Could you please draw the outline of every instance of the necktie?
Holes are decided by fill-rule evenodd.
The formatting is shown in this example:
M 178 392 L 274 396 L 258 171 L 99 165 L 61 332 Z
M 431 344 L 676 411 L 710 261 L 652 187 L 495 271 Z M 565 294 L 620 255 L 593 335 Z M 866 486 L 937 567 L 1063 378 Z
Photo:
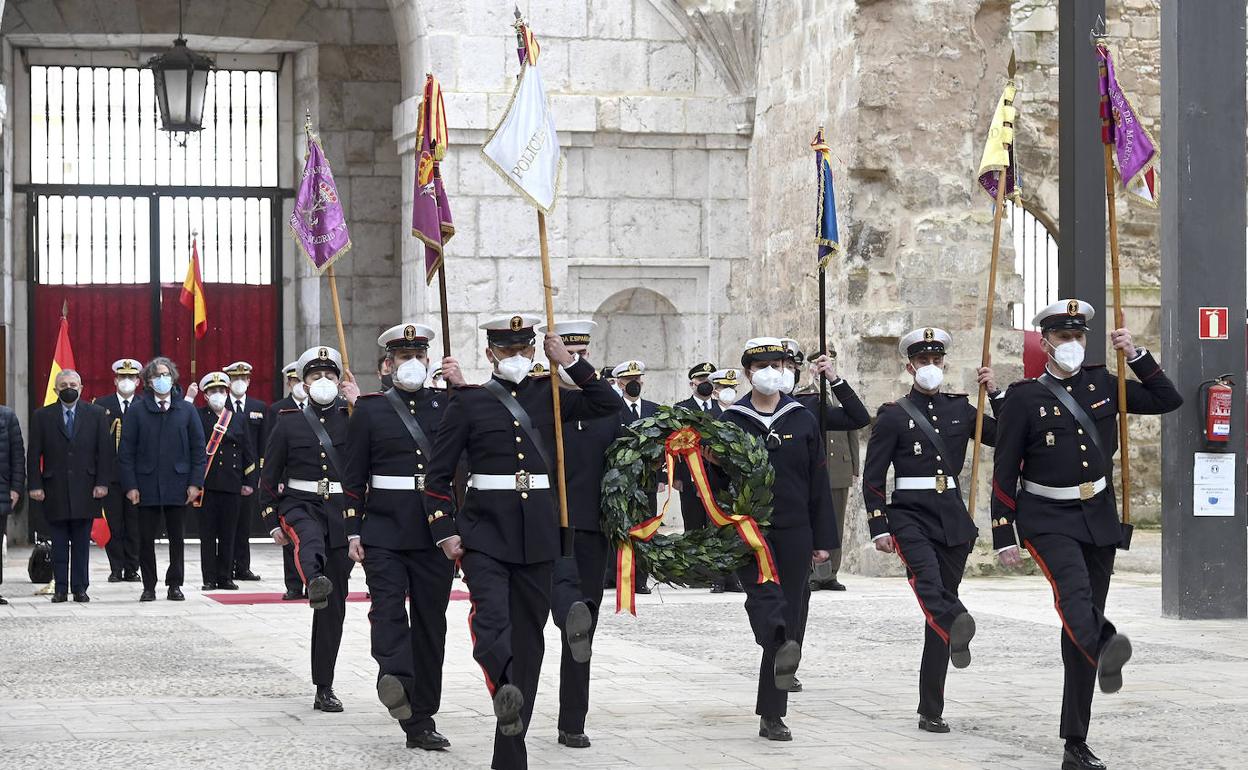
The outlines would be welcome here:
M 243 404 L 241 400 L 235 399 L 235 412 L 241 414 L 243 411 Z
M 631 406 L 632 412 L 635 419 L 640 419 L 639 408 L 638 403 L 633 403 Z
M 129 398 L 122 401 L 121 411 L 123 415 L 124 415 L 128 408 L 129 402 Z
M 707 402 L 702 402 L 704 412 L 709 412 L 711 411 L 711 407 L 709 401 L 705 401 Z
M 163 400 L 158 402 L 160 406 L 160 411 L 167 411 L 169 401 Z
M 67 435 L 72 438 L 74 433 L 75 411 L 71 409 L 65 411 L 65 422 Z

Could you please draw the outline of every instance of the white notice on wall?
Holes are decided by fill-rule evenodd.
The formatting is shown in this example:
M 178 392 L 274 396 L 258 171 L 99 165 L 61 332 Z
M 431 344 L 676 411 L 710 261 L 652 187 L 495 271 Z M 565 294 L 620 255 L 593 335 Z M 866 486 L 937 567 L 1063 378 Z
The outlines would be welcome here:
M 1235 515 L 1235 481 L 1236 455 L 1232 453 L 1210 453 L 1196 452 L 1194 456 L 1193 497 L 1193 515 L 1198 516 L 1223 516 L 1230 517 Z

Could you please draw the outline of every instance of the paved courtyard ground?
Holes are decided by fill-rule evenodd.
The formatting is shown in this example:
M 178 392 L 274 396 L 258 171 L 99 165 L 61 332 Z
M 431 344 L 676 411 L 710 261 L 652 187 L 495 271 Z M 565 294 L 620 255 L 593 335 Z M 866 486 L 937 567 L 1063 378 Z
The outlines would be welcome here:
M 531 766 L 557 768 L 745 768 L 1058 769 L 1062 744 L 1056 735 L 1060 700 L 1059 630 L 1047 584 L 1035 577 L 967 579 L 962 593 L 980 623 L 971 669 L 950 672 L 946 716 L 955 732 L 940 737 L 916 731 L 914 714 L 921 616 L 905 580 L 850 578 L 848 593 L 815 593 L 801 675 L 806 689 L 789 700 L 794 742 L 776 745 L 757 738 L 753 704 L 758 655 L 738 595 L 661 588 L 639 599 L 638 618 L 606 615 L 595 647 L 589 750 L 568 750 L 555 744 L 558 649 L 556 630 L 549 625 L 543 680 L 529 739 Z M 405 749 L 401 733 L 374 696 L 375 665 L 369 654 L 367 602 L 350 603 L 336 686 L 347 712 L 331 716 L 313 711 L 308 659 L 309 608 L 297 604 L 221 605 L 188 585 L 186 603 L 138 603 L 138 584 L 107 584 L 106 558 L 94 550 L 90 604 L 52 604 L 25 579 L 26 549 L 11 549 L 0 591 L 13 603 L 0 609 L 0 757 L 7 768 L 137 768 L 488 768 L 493 721 L 481 674 L 470 655 L 466 601 L 452 601 L 443 709 L 437 723 L 454 747 L 439 755 Z M 1236 621 L 1183 622 L 1160 617 L 1160 577 L 1122 573 L 1111 590 L 1109 615 L 1133 640 L 1137 652 L 1120 695 L 1096 697 L 1091 745 L 1113 768 L 1241 768 L 1248 723 L 1248 622 Z M 252 545 L 263 581 L 246 589 L 280 593 L 280 558 L 275 546 Z M 362 571 L 355 569 L 351 590 L 364 591 Z M 198 562 L 188 560 L 188 575 L 198 575 Z

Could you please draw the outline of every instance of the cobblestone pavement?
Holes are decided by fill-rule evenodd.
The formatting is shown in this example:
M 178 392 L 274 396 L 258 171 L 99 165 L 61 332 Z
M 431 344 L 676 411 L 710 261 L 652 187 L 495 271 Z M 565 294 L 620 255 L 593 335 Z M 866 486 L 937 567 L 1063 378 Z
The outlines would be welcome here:
M 794 742 L 776 745 L 756 737 L 757 718 L 752 714 L 758 655 L 738 595 L 663 588 L 639 599 L 638 617 L 606 616 L 596 642 L 589 750 L 568 750 L 555 744 L 558 644 L 554 626 L 547 627 L 547 657 L 529 744 L 532 767 L 639 768 L 1053 769 L 1060 767 L 1061 742 L 1056 736 L 1060 696 L 1059 631 L 1047 584 L 1040 578 L 981 578 L 965 581 L 963 595 L 980 623 L 972 668 L 950 672 L 946 716 L 955 732 L 937 737 L 914 729 L 921 615 L 904 580 L 848 577 L 848 593 L 815 593 L 801 672 L 806 689 L 789 700 Z M 144 766 L 226 768 L 479 768 L 488 766 L 493 719 L 480 672 L 470 657 L 466 601 L 452 601 L 443 709 L 437 722 L 454 747 L 441 755 L 404 749 L 401 733 L 374 696 L 376 669 L 368 651 L 367 603 L 350 603 L 336 686 L 347 712 L 333 716 L 312 711 L 308 667 L 309 609 L 299 604 L 221 605 L 188 587 L 186 603 L 138 603 L 137 584 L 107 584 L 104 554 L 93 551 L 92 603 L 53 605 L 24 579 L 26 549 L 12 549 L 0 591 L 13 603 L 0 611 L 0 754 L 8 767 L 134 768 Z M 1161 618 L 1158 575 L 1119 575 L 1111 591 L 1109 613 L 1137 649 L 1122 694 L 1096 697 L 1091 745 L 1114 768 L 1239 768 L 1248 720 L 1248 623 L 1238 621 L 1185 622 Z M 255 544 L 256 569 L 267 578 L 247 590 L 281 592 L 279 556 L 274 548 Z M 351 589 L 364 590 L 362 571 L 355 570 Z M 198 575 L 198 563 L 188 562 L 187 575 Z

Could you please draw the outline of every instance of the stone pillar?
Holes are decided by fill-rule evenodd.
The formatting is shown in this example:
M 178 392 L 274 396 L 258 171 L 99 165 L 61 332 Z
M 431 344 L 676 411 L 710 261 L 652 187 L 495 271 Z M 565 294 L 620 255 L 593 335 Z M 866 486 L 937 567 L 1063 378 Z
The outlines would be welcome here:
M 1245 288 L 1245 128 L 1245 2 L 1226 0 L 1216 3 L 1165 3 L 1162 7 L 1162 108 L 1168 122 L 1163 140 L 1161 177 L 1165 180 L 1162 223 L 1162 326 L 1169 373 L 1188 403 L 1179 411 L 1163 417 L 1162 495 L 1164 516 L 1162 562 L 1164 614 L 1185 618 L 1242 618 L 1248 615 L 1248 576 L 1246 566 L 1244 430 L 1245 426 L 1244 374 L 1246 370 L 1244 309 L 1248 303 Z M 1234 469 L 1233 517 L 1195 516 L 1194 453 L 1206 451 L 1202 435 L 1203 410 L 1196 405 L 1200 383 L 1228 371 L 1236 381 L 1231 439 L 1223 458 Z M 1229 339 L 1198 342 L 1198 314 L 1200 306 L 1229 306 Z

